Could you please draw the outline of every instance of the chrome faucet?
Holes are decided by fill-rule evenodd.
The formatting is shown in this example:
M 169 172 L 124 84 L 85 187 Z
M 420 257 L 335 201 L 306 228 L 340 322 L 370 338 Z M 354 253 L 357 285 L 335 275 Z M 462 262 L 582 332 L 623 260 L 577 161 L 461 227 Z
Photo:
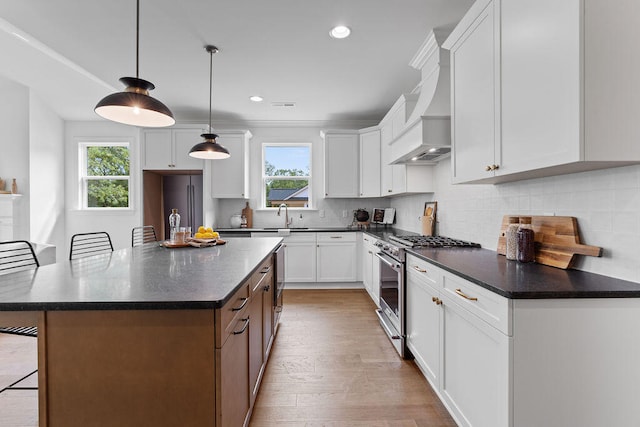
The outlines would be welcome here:
M 281 210 L 284 206 L 285 210 L 285 228 L 289 228 L 293 220 L 293 218 L 289 218 L 288 213 L 288 208 L 287 204 L 283 203 L 279 205 L 279 206 L 277 214 L 279 216 L 281 216 Z

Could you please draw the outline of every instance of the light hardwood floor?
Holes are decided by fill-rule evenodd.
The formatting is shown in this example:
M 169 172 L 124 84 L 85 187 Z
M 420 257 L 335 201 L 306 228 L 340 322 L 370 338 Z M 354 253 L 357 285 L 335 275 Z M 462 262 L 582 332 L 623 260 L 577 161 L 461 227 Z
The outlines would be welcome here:
M 250 427 L 313 427 L 317 426 L 338 427 L 365 426 L 369 427 L 396 426 L 426 426 L 435 427 L 456 425 L 413 362 L 400 359 L 380 327 L 374 311 L 375 307 L 364 290 L 324 290 L 318 291 L 286 290 L 284 298 L 285 309 L 251 420 Z
M 364 290 L 324 290 L 318 291 L 286 290 L 285 305 L 278 333 L 251 419 L 250 427 L 387 427 L 394 426 L 435 427 L 456 426 L 413 362 L 400 359 L 379 326 L 372 302 Z M 35 339 L 0 334 L 0 389 L 34 369 L 37 362 Z M 37 427 L 37 391 L 8 391 L 0 394 L 0 427 Z

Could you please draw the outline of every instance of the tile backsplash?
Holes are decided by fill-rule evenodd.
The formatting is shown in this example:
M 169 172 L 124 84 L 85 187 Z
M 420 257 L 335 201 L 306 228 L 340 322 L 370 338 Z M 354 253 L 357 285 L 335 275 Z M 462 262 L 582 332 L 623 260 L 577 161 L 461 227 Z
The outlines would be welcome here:
M 450 159 L 436 165 L 436 193 L 396 197 L 391 200 L 391 206 L 396 208 L 396 226 L 409 231 L 421 232 L 419 217 L 426 201 L 438 201 L 438 211 L 437 234 L 478 242 L 485 248 L 495 250 L 503 214 L 576 216 L 582 243 L 603 247 L 603 257 L 578 256 L 576 268 L 595 273 L 640 282 L 640 166 L 638 165 L 535 179 L 495 185 L 476 184 L 472 185 L 451 185 Z

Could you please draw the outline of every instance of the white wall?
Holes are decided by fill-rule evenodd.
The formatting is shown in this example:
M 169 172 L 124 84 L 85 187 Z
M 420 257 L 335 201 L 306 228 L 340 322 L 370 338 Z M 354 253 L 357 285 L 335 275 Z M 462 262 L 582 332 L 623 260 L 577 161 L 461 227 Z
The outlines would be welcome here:
M 364 208 L 372 212 L 373 208 L 380 207 L 388 207 L 390 202 L 386 199 L 324 199 L 324 177 L 323 142 L 319 131 L 328 128 L 293 126 L 291 127 L 249 127 L 253 137 L 250 141 L 250 206 L 254 211 L 253 226 L 257 228 L 266 227 L 277 227 L 284 226 L 284 217 L 278 217 L 274 210 L 258 210 L 261 199 L 262 143 L 288 142 L 293 143 L 312 143 L 312 191 L 314 202 L 313 210 L 306 210 L 290 209 L 290 216 L 294 218 L 293 227 L 338 227 L 350 225 L 353 217 L 353 209 Z M 216 210 L 214 227 L 219 228 L 230 228 L 229 220 L 233 214 L 240 214 L 245 205 L 246 201 L 237 199 L 220 199 Z M 324 211 L 324 217 L 320 217 L 320 211 Z M 345 217 L 344 211 L 348 212 Z
M 65 122 L 66 168 L 65 180 L 66 236 L 66 244 L 65 249 L 68 253 L 70 239 L 73 234 L 98 231 L 105 231 L 109 233 L 115 250 L 131 246 L 131 228 L 141 225 L 142 217 L 140 151 L 140 132 L 139 128 L 106 121 L 95 122 Z M 79 209 L 80 204 L 79 195 L 79 176 L 78 143 L 93 141 L 131 141 L 130 157 L 131 183 L 133 191 L 132 209 L 127 211 L 114 212 L 102 211 L 83 211 Z
M 410 231 L 420 232 L 420 225 L 417 219 L 422 211 L 425 201 L 436 200 L 438 204 L 438 234 L 477 242 L 487 248 L 495 251 L 503 215 L 552 215 L 577 217 L 582 243 L 603 247 L 603 258 L 578 256 L 577 269 L 633 281 L 640 282 L 640 265 L 638 254 L 638 243 L 640 239 L 640 165 L 594 171 L 495 185 L 451 185 L 450 159 L 436 165 L 436 193 L 394 198 L 390 204 L 399 211 L 397 227 Z
M 56 260 L 62 260 L 66 258 L 65 249 L 65 213 L 64 204 L 65 200 L 64 175 L 65 154 L 64 133 L 64 121 L 35 95 L 31 93 L 29 99 L 30 112 L 29 125 L 29 166 L 30 183 L 29 194 L 30 216 L 30 240 L 34 242 L 52 244 L 56 246 Z
M 29 239 L 29 154 L 29 89 L 22 85 L 0 77 L 0 92 L 2 96 L 0 104 L 0 175 L 6 182 L 6 190 L 11 191 L 12 178 L 15 178 L 18 186 L 18 193 L 24 196 L 13 206 L 18 212 L 14 224 L 14 239 Z

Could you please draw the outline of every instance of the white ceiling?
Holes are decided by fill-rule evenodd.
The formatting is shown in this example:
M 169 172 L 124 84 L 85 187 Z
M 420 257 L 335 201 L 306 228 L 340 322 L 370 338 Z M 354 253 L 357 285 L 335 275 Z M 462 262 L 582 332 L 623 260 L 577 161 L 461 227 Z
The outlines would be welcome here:
M 205 44 L 214 44 L 221 50 L 213 58 L 213 101 L 214 121 L 225 120 L 243 121 L 252 120 L 306 121 L 347 120 L 378 121 L 400 95 L 414 90 L 421 74 L 408 65 L 431 29 L 453 26 L 472 4 L 470 0 L 140 0 L 140 77 L 155 83 L 156 89 L 151 94 L 172 109 L 178 121 L 208 121 L 209 55 L 204 49 Z M 102 97 L 123 87 L 117 80 L 124 76 L 135 76 L 135 0 L 84 1 L 72 0 L 0 1 L 0 74 L 30 87 L 63 118 L 69 120 L 97 120 L 93 107 Z M 336 24 L 351 26 L 352 36 L 344 40 L 331 39 L 327 33 Z M 296 102 L 294 109 L 273 108 L 271 102 Z M 250 102 L 248 97 L 255 94 L 263 96 L 265 101 L 259 104 Z

